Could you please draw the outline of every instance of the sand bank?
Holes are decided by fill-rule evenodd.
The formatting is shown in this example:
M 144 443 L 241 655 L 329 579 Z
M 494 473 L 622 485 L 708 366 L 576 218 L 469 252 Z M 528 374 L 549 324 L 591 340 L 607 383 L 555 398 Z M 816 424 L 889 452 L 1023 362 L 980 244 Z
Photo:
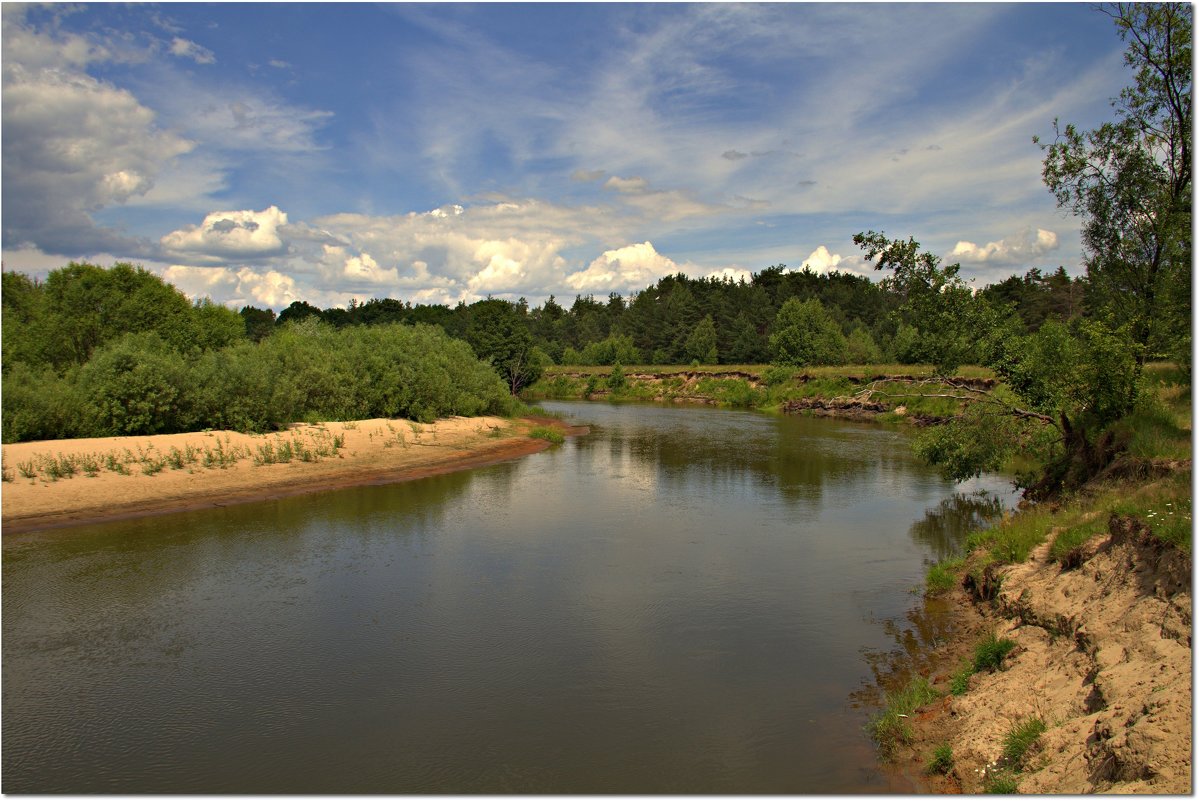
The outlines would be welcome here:
M 1186 794 L 1192 791 L 1192 639 L 1191 562 L 1189 555 L 1155 540 L 1137 517 L 1111 517 L 1107 531 L 1088 542 L 1078 566 L 1068 570 L 1049 558 L 1049 542 L 1035 549 L 1029 561 L 1001 568 L 994 603 L 974 603 L 958 588 L 952 602 L 957 633 L 933 659 L 933 684 L 947 690 L 951 674 L 969 659 L 973 644 L 989 631 L 1016 643 L 1000 671 L 974 674 L 964 695 L 946 695 L 916 714 L 913 743 L 898 767 L 915 779 L 940 745 L 951 745 L 954 765 L 947 777 L 924 777 L 933 791 L 974 794 L 985 791 L 988 774 L 1003 769 L 1006 738 L 1018 723 L 1039 717 L 1047 726 L 1017 777 L 1019 793 L 1119 793 Z
M 534 425 L 551 425 L 573 434 L 561 422 L 541 419 L 511 420 L 495 417 L 447 418 L 429 424 L 383 419 L 296 425 L 284 432 L 256 435 L 228 431 L 30 442 L 2 446 L 4 482 L 0 491 L 0 518 L 5 534 L 274 498 L 350 486 L 396 482 L 514 459 L 549 447 L 548 442 L 526 436 Z

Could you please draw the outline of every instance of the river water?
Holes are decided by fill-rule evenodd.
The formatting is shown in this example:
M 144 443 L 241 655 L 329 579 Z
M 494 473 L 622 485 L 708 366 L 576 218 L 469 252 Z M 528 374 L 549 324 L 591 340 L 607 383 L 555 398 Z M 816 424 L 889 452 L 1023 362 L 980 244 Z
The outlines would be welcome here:
M 344 793 L 853 793 L 901 790 L 878 766 L 863 726 L 872 710 L 852 700 L 872 678 L 866 654 L 891 648 L 894 627 L 915 605 L 926 565 L 956 550 L 979 504 L 963 494 L 988 490 L 1010 500 L 1010 483 L 994 475 L 957 488 L 912 457 L 905 433 L 869 424 L 710 409 L 550 402 L 544 405 L 593 431 L 542 453 L 491 467 L 410 482 L 5 538 L 3 545 L 3 789 L 7 792 Z

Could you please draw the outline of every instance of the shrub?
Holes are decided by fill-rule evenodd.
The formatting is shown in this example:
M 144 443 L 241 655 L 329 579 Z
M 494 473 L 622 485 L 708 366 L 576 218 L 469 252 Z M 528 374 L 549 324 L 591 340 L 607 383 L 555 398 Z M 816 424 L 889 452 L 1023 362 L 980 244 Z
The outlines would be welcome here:
M 607 386 L 610 391 L 614 393 L 619 393 L 627 389 L 628 383 L 624 373 L 622 365 L 618 362 L 613 367 L 607 381 Z

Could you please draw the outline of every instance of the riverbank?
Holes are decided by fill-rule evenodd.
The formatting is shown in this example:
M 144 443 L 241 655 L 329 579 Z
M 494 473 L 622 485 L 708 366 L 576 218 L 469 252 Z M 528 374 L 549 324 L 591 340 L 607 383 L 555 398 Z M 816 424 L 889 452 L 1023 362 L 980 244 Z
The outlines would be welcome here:
M 556 366 L 548 368 L 540 379 L 522 393 L 527 399 L 606 400 L 708 405 L 848 419 L 911 423 L 922 425 L 943 421 L 961 412 L 964 404 L 954 396 L 955 388 L 937 379 L 931 366 L 882 364 L 826 367 L 787 368 L 768 365 L 730 365 L 695 367 L 663 366 L 623 366 L 615 377 L 613 366 Z M 986 389 L 996 385 L 995 373 L 985 368 L 965 365 L 953 379 L 956 386 Z
M 938 697 L 908 713 L 908 735 L 893 753 L 894 765 L 933 792 L 1110 793 L 1186 794 L 1192 790 L 1192 569 L 1189 541 L 1177 542 L 1173 532 L 1191 527 L 1190 467 L 1157 479 L 1096 489 L 1089 500 L 1051 510 L 1032 508 L 1004 523 L 1009 529 L 1041 530 L 1041 541 L 1029 545 L 1028 556 L 1005 563 L 991 559 L 985 545 L 959 567 L 958 582 L 926 606 L 925 613 L 947 617 L 950 634 L 917 658 L 911 669 L 918 684 L 924 676 Z
M 3 487 L 0 491 L 0 520 L 5 534 L 263 500 L 344 487 L 397 482 L 496 463 L 544 450 L 551 442 L 530 436 L 538 427 L 567 434 L 582 433 L 549 418 L 454 417 L 427 424 L 385 419 L 293 425 L 287 431 L 265 434 L 213 431 L 179 434 L 29 442 L 3 445 Z

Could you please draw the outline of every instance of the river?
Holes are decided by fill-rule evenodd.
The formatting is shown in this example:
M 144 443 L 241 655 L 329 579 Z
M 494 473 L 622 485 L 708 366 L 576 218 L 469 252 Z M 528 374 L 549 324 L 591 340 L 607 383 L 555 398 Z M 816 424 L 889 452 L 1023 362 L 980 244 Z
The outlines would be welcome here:
M 7 793 L 855 793 L 903 790 L 878 765 L 863 726 L 872 710 L 853 699 L 873 677 L 867 655 L 894 647 L 893 631 L 915 605 L 926 565 L 956 550 L 979 505 L 968 493 L 989 491 L 1010 502 L 1010 482 L 994 475 L 957 488 L 914 459 L 904 432 L 871 424 L 700 408 L 549 402 L 544 406 L 592 429 L 590 434 L 518 461 L 416 481 L 5 538 L 3 544 L 3 778 Z

